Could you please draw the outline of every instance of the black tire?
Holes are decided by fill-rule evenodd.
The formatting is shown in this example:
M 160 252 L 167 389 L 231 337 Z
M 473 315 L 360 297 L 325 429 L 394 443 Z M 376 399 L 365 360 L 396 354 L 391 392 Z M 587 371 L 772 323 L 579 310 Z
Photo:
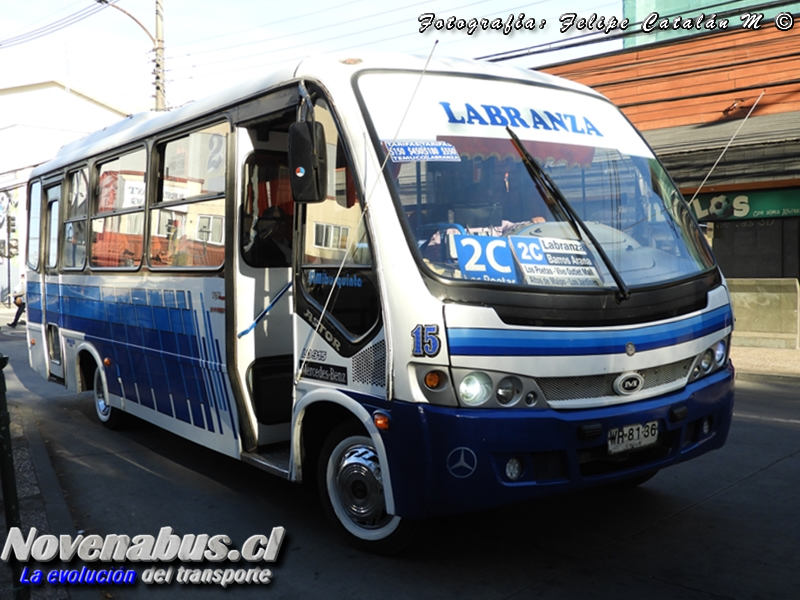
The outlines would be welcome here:
M 100 368 L 96 368 L 94 373 L 93 392 L 95 411 L 99 421 L 106 427 L 113 430 L 117 430 L 123 428 L 127 422 L 126 414 L 108 403 L 108 391 Z
M 372 440 L 358 423 L 350 420 L 337 427 L 327 438 L 321 449 L 317 472 L 318 488 L 323 509 L 338 531 L 350 545 L 367 552 L 386 555 L 398 552 L 411 542 L 417 531 L 420 522 L 388 514 L 385 507 L 385 498 L 379 459 Z

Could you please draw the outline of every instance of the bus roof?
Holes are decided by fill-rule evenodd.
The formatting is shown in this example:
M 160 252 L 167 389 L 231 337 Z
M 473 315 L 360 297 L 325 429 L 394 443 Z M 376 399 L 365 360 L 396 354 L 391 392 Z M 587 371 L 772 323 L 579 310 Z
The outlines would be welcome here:
M 263 76 L 236 84 L 223 91 L 172 110 L 160 112 L 149 111 L 131 115 L 120 121 L 62 147 L 52 160 L 37 167 L 30 176 L 34 178 L 72 164 L 80 163 L 88 158 L 143 139 L 158 132 L 193 120 L 259 96 L 268 91 L 297 79 L 309 78 L 329 84 L 337 79 L 348 82 L 355 72 L 367 70 L 396 70 L 420 72 L 427 67 L 427 72 L 463 74 L 519 80 L 599 95 L 590 88 L 565 79 L 527 69 L 479 61 L 451 58 L 438 58 L 428 61 L 426 57 L 384 53 L 366 53 L 355 56 L 327 55 L 309 58 L 275 67 Z

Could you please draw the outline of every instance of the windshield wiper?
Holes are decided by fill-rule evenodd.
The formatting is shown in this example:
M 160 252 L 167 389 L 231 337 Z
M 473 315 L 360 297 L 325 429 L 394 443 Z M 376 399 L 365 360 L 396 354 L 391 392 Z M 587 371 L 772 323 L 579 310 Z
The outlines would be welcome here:
M 520 139 L 510 128 L 506 127 L 515 147 L 523 159 L 523 163 L 545 201 L 549 204 L 555 204 L 567 217 L 580 241 L 583 241 L 583 233 L 588 238 L 602 260 L 617 286 L 616 299 L 618 303 L 629 299 L 631 295 L 630 290 L 613 264 L 603 248 L 589 228 L 585 224 L 567 199 L 553 181 L 545 170 L 541 168 L 523 145 Z

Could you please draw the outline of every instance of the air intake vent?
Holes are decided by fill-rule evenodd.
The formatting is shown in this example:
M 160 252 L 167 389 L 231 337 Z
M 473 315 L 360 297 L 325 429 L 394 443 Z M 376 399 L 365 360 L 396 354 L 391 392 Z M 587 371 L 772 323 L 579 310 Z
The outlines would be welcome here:
M 352 368 L 352 377 L 354 382 L 379 387 L 385 387 L 386 383 L 386 344 L 383 340 L 375 344 L 364 349 L 353 357 Z

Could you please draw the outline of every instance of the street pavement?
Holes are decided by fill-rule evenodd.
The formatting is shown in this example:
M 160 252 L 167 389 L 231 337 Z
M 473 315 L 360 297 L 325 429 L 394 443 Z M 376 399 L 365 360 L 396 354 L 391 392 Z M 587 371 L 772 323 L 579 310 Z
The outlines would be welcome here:
M 26 390 L 14 374 L 14 365 L 10 363 L 3 371 L 7 390 L 7 403 L 10 420 L 11 442 L 19 507 L 19 516 L 24 534 L 33 526 L 41 533 L 64 534 L 75 535 L 74 524 L 50 460 L 45 443 L 40 434 L 32 409 L 25 399 L 32 394 Z M 32 590 L 31 586 L 21 586 L 13 579 L 10 564 L 0 561 L 0 600 L 9 598 L 64 599 L 69 597 L 64 586 L 38 586 Z M 14 329 L 7 326 L 16 312 L 16 306 L 9 307 L 0 303 L 0 354 L 5 354 L 3 350 L 3 339 L 25 339 L 25 327 L 22 323 Z M 7 535 L 6 525 L 8 516 L 0 522 L 0 533 L 3 545 Z M 3 500 L 4 514 L 7 505 Z
M 39 532 L 57 535 L 76 535 L 75 527 L 47 451 L 46 444 L 40 435 L 33 411 L 24 399 L 32 393 L 24 388 L 14 374 L 14 364 L 9 364 L 4 371 L 6 381 L 8 406 L 11 422 L 12 445 L 22 526 L 26 534 L 29 527 L 36 527 Z M 800 350 L 743 347 L 734 345 L 731 352 L 737 379 L 763 382 L 800 383 Z M 11 568 L 7 563 L 0 562 L 0 599 L 30 597 L 35 599 L 58 600 L 70 598 L 64 586 L 18 586 L 15 591 Z M 16 308 L 0 304 L 0 353 L 4 352 L 2 339 L 25 339 L 25 328 L 22 324 L 13 329 L 6 324 L 13 319 Z M 4 519 L 0 524 L 0 540 L 5 544 L 6 526 Z

